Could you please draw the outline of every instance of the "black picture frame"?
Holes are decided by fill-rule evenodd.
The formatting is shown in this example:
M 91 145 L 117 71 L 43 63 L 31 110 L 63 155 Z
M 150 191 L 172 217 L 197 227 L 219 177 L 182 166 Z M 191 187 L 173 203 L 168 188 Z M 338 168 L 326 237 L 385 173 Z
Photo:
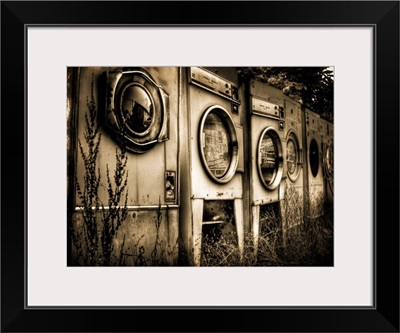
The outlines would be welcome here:
M 6 332 L 123 332 L 127 331 L 160 332 L 202 331 L 245 332 L 399 332 L 399 82 L 399 1 L 309 1 L 203 2 L 67 1 L 1 1 L 1 174 L 2 178 L 1 215 L 1 331 Z M 26 276 L 25 249 L 27 238 L 25 231 L 27 199 L 26 188 L 27 167 L 26 162 L 26 106 L 26 53 L 26 28 L 30 25 L 93 25 L 159 25 L 190 26 L 216 25 L 235 26 L 262 25 L 288 25 L 311 26 L 327 25 L 350 26 L 370 26 L 374 28 L 375 65 L 374 74 L 374 180 L 374 306 L 366 308 L 348 307 L 321 308 L 303 307 L 242 308 L 238 307 L 226 308 L 210 307 L 164 308 L 160 307 L 115 309 L 111 308 L 27 308 L 25 301 Z

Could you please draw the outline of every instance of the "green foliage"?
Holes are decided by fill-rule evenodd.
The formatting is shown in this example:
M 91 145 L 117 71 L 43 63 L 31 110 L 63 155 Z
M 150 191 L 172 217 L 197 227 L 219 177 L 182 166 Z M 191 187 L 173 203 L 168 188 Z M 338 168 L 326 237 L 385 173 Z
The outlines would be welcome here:
M 238 74 L 243 80 L 253 79 L 270 84 L 272 86 L 283 91 L 283 93 L 294 99 L 321 116 L 322 118 L 332 122 L 334 117 L 333 110 L 333 94 L 334 88 L 333 71 L 331 67 L 238 67 Z

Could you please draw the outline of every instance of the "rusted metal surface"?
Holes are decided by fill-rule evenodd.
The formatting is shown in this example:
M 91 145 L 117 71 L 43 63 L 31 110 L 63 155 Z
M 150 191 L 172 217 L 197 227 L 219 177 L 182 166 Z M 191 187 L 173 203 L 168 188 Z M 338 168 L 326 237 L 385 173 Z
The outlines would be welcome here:
M 148 124 L 142 123 L 142 127 L 136 129 L 144 137 L 150 135 L 153 127 L 162 135 L 163 127 L 168 128 L 169 135 L 158 141 L 151 150 L 139 154 L 132 151 L 127 151 L 127 161 L 125 169 L 127 173 L 127 199 L 125 207 L 123 199 L 118 203 L 122 206 L 112 209 L 127 209 L 127 218 L 119 228 L 114 239 L 114 255 L 123 250 L 120 245 L 125 242 L 125 246 L 131 246 L 123 261 L 128 265 L 134 264 L 134 257 L 130 255 L 133 250 L 132 246 L 136 241 L 141 250 L 143 255 L 149 256 L 157 243 L 159 254 L 161 250 L 171 252 L 171 248 L 177 246 L 179 235 L 179 217 L 177 172 L 178 172 L 178 68 L 174 67 L 162 67 L 142 69 L 151 76 L 157 84 L 163 83 L 162 91 L 168 92 L 168 103 L 171 108 L 168 116 L 161 119 L 162 123 L 156 124 L 156 120 Z M 91 87 L 93 79 L 93 96 L 98 115 L 96 120 L 101 136 L 97 161 L 100 178 L 100 184 L 97 194 L 100 206 L 94 209 L 101 215 L 109 209 L 110 187 L 115 188 L 114 174 L 117 167 L 116 152 L 123 147 L 115 136 L 106 131 L 101 117 L 107 114 L 107 105 L 104 94 L 107 90 L 102 85 L 102 77 L 105 73 L 119 71 L 115 68 L 99 67 L 86 67 L 80 69 L 79 99 L 74 114 L 76 118 L 75 134 L 77 141 L 74 148 L 78 151 L 76 162 L 76 170 L 69 173 L 69 181 L 76 179 L 81 186 L 85 186 L 85 164 L 79 149 L 79 141 L 84 152 L 89 149 L 85 141 L 85 112 L 88 108 L 88 101 L 91 97 Z M 82 221 L 82 204 L 76 192 L 73 207 L 73 219 L 78 229 L 73 229 L 77 235 L 80 231 L 79 225 Z M 166 263 L 177 264 L 177 248 L 173 255 L 165 259 Z M 157 234 L 155 230 L 155 221 L 158 217 L 160 223 Z M 148 111 L 155 116 L 156 110 L 151 111 L 151 106 L 147 105 Z M 98 219 L 99 231 L 103 227 Z M 108 186 L 107 173 L 109 173 L 110 184 Z M 134 130 L 132 123 L 129 130 Z M 132 96 L 137 95 L 135 90 Z M 135 120 L 139 116 L 137 112 Z
M 323 215 L 324 213 L 324 182 L 322 164 L 322 158 L 321 149 L 322 145 L 321 134 L 319 130 L 319 116 L 315 113 L 306 109 L 305 114 L 306 123 L 305 126 L 305 144 L 306 148 L 305 152 L 308 184 L 304 188 L 304 194 L 306 199 L 305 204 L 307 208 L 307 217 L 313 219 Z
M 281 212 L 282 226 L 284 230 L 300 225 L 304 222 L 304 196 L 303 192 L 304 188 L 303 169 L 306 168 L 305 162 L 303 142 L 304 128 L 301 105 L 297 102 L 287 97 L 284 102 L 287 121 L 286 122 L 286 153 L 285 158 L 287 162 L 287 177 L 284 183 L 285 191 L 285 198 L 281 202 Z
M 97 161 L 98 171 L 101 176 L 98 192 L 99 207 L 92 207 L 98 214 L 113 209 L 109 201 L 110 186 L 115 187 L 114 173 L 117 167 L 116 151 L 128 142 L 126 170 L 128 174 L 127 183 L 127 201 L 120 203 L 128 215 L 115 237 L 114 254 L 123 253 L 125 265 L 145 264 L 144 256 L 153 253 L 156 244 L 162 244 L 170 253 L 180 237 L 180 246 L 185 249 L 195 265 L 200 265 L 203 225 L 233 224 L 239 250 L 243 254 L 244 234 L 251 233 L 256 252 L 260 229 L 260 211 L 271 205 L 280 208 L 280 227 L 284 231 L 323 214 L 325 200 L 333 202 L 333 157 L 334 125 L 323 120 L 316 114 L 269 85 L 253 80 L 239 84 L 235 68 L 225 68 L 217 73 L 215 68 L 157 67 L 138 68 L 84 67 L 78 69 L 68 69 L 67 113 L 68 121 L 68 204 L 71 223 L 79 228 L 82 223 L 83 206 L 75 188 L 75 180 L 82 186 L 85 182 L 85 162 L 80 152 L 79 143 L 85 151 L 85 113 L 91 93 L 92 78 L 94 99 L 99 115 L 98 122 L 101 140 Z M 164 259 L 166 264 L 177 265 L 177 254 Z M 221 207 L 231 207 L 230 216 L 221 214 Z M 126 141 L 118 139 L 117 131 L 122 131 Z M 210 207 L 215 208 L 214 215 L 209 213 Z M 109 172 L 110 184 L 106 181 Z

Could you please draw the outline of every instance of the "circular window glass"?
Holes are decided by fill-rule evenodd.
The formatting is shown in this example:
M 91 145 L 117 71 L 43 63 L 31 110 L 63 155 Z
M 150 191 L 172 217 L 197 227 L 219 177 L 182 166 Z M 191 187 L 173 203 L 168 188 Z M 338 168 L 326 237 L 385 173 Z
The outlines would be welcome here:
M 121 108 L 126 122 L 126 126 L 135 134 L 141 136 L 146 135 L 149 131 L 151 126 L 154 121 L 154 104 L 150 95 L 148 91 L 144 87 L 134 84 L 129 85 L 123 90 L 121 98 Z
M 311 143 L 310 144 L 309 154 L 310 168 L 313 176 L 316 177 L 318 173 L 319 165 L 319 154 L 318 145 L 315 139 L 312 139 Z
M 283 168 L 282 155 L 282 148 L 280 139 L 276 131 L 271 128 L 266 128 L 263 132 L 260 138 L 258 149 L 258 167 L 259 173 L 263 183 L 267 188 L 272 189 L 276 188 L 280 182 L 282 175 Z
M 294 181 L 298 178 L 299 172 L 300 171 L 299 158 L 300 158 L 299 153 L 298 142 L 296 136 L 292 133 L 291 133 L 288 139 L 287 144 L 287 161 L 288 175 L 291 180 Z
M 333 167 L 334 163 L 333 156 L 333 145 L 331 144 L 327 147 L 326 151 L 325 160 L 326 170 L 328 177 L 332 177 L 333 175 Z
M 106 108 L 104 114 L 104 122 L 105 128 L 117 143 L 131 152 L 140 154 L 148 152 L 158 144 L 169 139 L 169 130 L 168 126 L 169 110 L 168 95 L 147 72 L 141 69 L 134 69 L 125 71 L 119 70 L 108 72 L 104 72 L 106 91 L 105 96 Z
M 213 107 L 206 111 L 201 123 L 200 132 L 201 151 L 203 162 L 210 176 L 215 180 L 219 182 L 227 182 L 232 178 L 236 170 L 238 159 L 238 146 L 235 128 L 233 122 L 228 113 L 224 109 Z

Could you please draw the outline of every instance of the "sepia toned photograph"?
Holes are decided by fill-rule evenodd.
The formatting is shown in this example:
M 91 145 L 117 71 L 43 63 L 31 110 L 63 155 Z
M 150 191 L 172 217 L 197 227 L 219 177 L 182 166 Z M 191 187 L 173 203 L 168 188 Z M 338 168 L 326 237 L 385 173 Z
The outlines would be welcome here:
M 67 242 L 68 266 L 196 266 L 201 267 L 236 266 L 334 266 L 334 260 L 334 67 L 67 67 Z
M 392 138 L 399 134 L 399 1 L 326 1 L 289 3 L 282 1 L 183 2 L 119 1 L 2 1 L 2 112 L 3 197 L 2 201 L 1 332 L 241 332 L 399 332 L 399 218 L 398 199 L 399 141 Z

